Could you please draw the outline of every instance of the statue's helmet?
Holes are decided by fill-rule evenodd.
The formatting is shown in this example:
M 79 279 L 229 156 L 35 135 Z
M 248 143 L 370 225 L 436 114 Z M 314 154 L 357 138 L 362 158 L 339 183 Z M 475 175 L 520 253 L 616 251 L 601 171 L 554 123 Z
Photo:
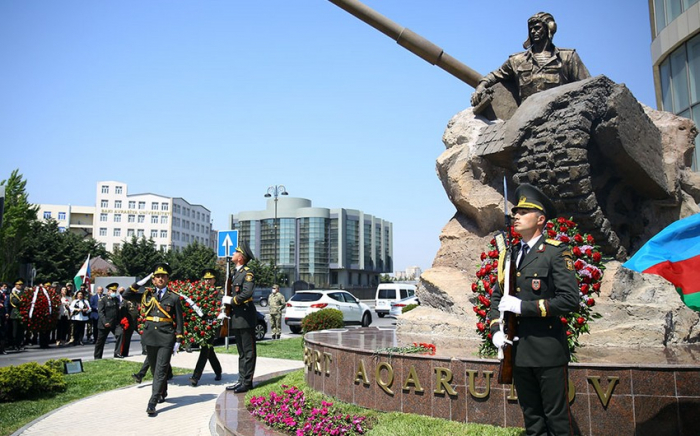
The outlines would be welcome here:
M 528 36 L 527 40 L 523 43 L 523 47 L 526 49 L 532 45 L 529 36 L 530 27 L 535 23 L 542 23 L 548 30 L 548 36 L 551 42 L 557 29 L 556 23 L 553 17 L 550 13 L 538 12 L 528 19 Z

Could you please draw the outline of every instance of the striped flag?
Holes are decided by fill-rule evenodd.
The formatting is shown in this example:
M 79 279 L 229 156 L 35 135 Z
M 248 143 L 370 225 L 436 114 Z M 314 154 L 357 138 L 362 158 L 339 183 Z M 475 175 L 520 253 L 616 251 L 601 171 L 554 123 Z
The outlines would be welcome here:
M 630 259 L 622 266 L 638 272 L 660 275 L 674 285 L 682 300 L 687 306 L 696 311 L 700 311 L 700 213 L 674 222 L 652 238 Z
M 89 265 L 90 257 L 89 253 L 86 260 L 83 264 L 80 269 L 76 274 L 74 278 L 74 282 L 76 286 L 76 289 L 80 289 L 81 285 L 84 284 L 89 287 L 90 285 L 90 263 Z

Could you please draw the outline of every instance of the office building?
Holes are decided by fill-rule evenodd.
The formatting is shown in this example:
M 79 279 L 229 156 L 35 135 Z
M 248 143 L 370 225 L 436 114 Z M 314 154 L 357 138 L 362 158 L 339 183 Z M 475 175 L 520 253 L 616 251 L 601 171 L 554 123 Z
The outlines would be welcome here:
M 700 3 L 696 0 L 649 0 L 652 39 L 651 50 L 657 108 L 691 119 L 700 126 Z M 698 171 L 698 146 L 700 139 L 696 138 L 696 144 L 692 167 L 694 171 Z
M 60 232 L 69 231 L 78 235 L 84 238 L 93 237 L 93 232 L 94 216 L 95 208 L 91 206 L 55 205 L 43 204 L 39 204 L 38 218 L 46 221 L 50 219 L 56 219 Z
M 285 273 L 288 281 L 285 285 L 290 286 L 295 282 L 306 282 L 318 288 L 348 288 L 377 287 L 380 274 L 391 272 L 393 268 L 393 235 L 391 223 L 358 210 L 341 208 L 335 209 L 313 207 L 310 199 L 281 197 L 268 200 L 266 209 L 262 211 L 245 211 L 231 216 L 231 228 L 238 230 L 239 240 L 249 243 L 254 255 L 265 263 L 274 264 Z

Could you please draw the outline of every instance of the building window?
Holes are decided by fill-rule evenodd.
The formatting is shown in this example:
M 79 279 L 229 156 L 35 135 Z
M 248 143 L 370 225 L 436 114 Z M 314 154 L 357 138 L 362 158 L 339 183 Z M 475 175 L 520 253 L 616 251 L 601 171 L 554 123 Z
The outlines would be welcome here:
M 140 238 L 144 237 L 144 230 L 142 229 L 138 229 L 137 232 L 137 236 Z
M 140 210 L 144 210 L 145 208 L 145 201 L 139 201 L 138 204 L 138 209 Z
M 679 16 L 680 14 L 688 9 L 699 0 L 654 0 L 654 10 L 656 34 L 657 36 L 661 31 L 664 28 Z
M 115 194 L 122 194 L 122 188 L 123 190 L 122 186 L 116 186 L 115 189 Z
M 102 200 L 101 201 L 101 208 L 107 208 L 108 206 L 108 200 L 104 199 Z
M 157 224 L 158 222 L 158 216 L 154 215 L 152 216 L 151 217 L 151 223 L 153 224 Z
M 100 228 L 99 231 L 99 236 L 107 236 L 107 228 Z
M 160 251 L 167 251 L 167 245 L 160 245 Z
M 197 220 L 200 220 L 201 218 L 200 212 L 197 212 L 196 217 Z
M 58 220 L 66 220 L 66 212 L 58 212 Z
M 108 214 L 106 213 L 101 213 L 100 216 L 100 222 L 107 222 L 108 218 Z
M 160 237 L 163 238 L 167 238 L 167 230 L 161 230 L 160 233 Z
M 135 234 L 135 230 L 133 229 L 127 229 L 127 237 L 133 237 Z
M 161 210 L 164 211 L 168 211 L 169 209 L 169 204 L 165 202 L 161 204 Z
M 129 201 L 128 204 L 128 208 L 132 210 L 136 208 L 136 202 L 134 201 Z
M 138 223 L 144 223 L 145 221 L 145 215 L 138 215 Z
M 60 233 L 64 233 L 66 230 L 66 228 L 64 227 L 59 227 L 58 229 Z
M 129 214 L 128 217 L 128 222 L 130 223 L 134 223 L 135 221 L 135 215 L 131 214 Z
M 121 229 L 119 228 L 114 228 L 113 235 L 113 236 L 118 237 L 122 236 L 121 235 Z
M 43 215 L 44 219 L 51 219 L 51 212 L 49 211 L 44 211 Z
M 161 216 L 161 221 L 160 219 L 161 224 L 167 224 L 168 222 L 168 216 L 163 215 L 165 216 Z
M 152 210 L 158 210 L 159 208 L 159 203 L 157 202 L 152 202 L 151 209 Z
M 110 193 L 109 192 L 109 186 L 107 185 L 102 185 L 101 188 L 101 193 L 106 194 Z
M 158 230 L 152 229 L 150 233 L 150 237 L 153 238 L 157 238 L 158 234 Z
M 115 209 L 121 209 L 122 207 L 122 201 L 120 200 L 115 200 Z
M 120 222 L 121 222 L 121 214 L 115 214 L 114 217 L 114 221 L 115 223 Z

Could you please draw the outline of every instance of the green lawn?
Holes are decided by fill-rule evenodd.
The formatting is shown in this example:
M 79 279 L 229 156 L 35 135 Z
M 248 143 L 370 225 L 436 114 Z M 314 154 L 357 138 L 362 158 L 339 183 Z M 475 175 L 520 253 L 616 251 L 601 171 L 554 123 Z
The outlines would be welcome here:
M 303 338 L 300 336 L 294 338 L 278 340 L 269 340 L 257 342 L 257 355 L 261 357 L 265 357 L 285 359 L 296 360 L 303 360 Z M 234 342 L 234 344 L 230 345 L 228 351 L 223 347 L 216 347 L 216 353 L 222 353 L 237 354 L 237 349 Z
M 134 384 L 131 374 L 137 372 L 143 363 L 109 359 L 83 362 L 84 373 L 64 375 L 67 385 L 67 391 L 48 398 L 21 401 L 10 403 L 0 403 L 0 435 L 4 436 L 9 435 L 35 419 L 51 411 L 71 402 L 102 392 L 107 391 Z M 190 374 L 190 370 L 178 368 L 173 368 L 174 375 Z M 149 372 L 145 379 L 149 381 L 151 377 Z

